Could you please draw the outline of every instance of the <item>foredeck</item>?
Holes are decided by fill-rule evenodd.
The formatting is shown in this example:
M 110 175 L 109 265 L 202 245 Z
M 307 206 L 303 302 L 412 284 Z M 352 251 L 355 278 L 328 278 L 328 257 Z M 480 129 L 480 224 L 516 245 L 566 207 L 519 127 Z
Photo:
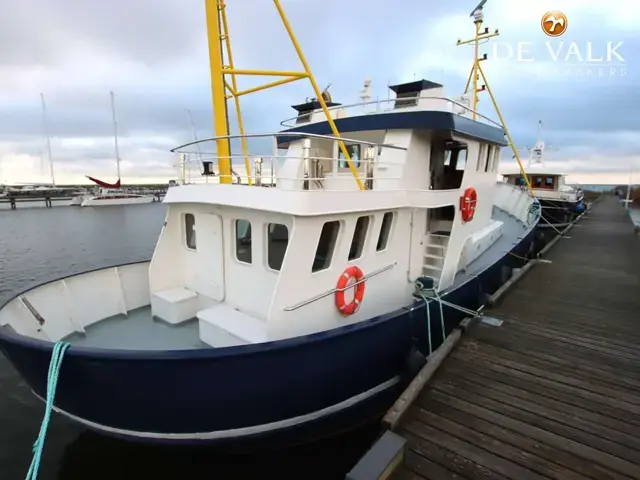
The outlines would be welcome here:
M 509 479 L 513 480 L 640 479 L 640 237 L 633 234 L 633 225 L 613 196 L 604 199 L 555 246 L 547 257 L 550 263 L 540 263 L 514 287 L 499 307 L 485 313 L 503 323 L 495 325 L 475 321 L 394 429 L 407 440 L 404 464 L 397 473 L 397 479 Z

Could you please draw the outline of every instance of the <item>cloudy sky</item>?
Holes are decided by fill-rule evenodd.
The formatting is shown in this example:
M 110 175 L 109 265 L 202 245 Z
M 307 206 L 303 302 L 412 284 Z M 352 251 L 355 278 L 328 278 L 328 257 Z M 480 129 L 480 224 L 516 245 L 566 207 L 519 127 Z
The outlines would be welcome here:
M 211 104 L 204 6 L 204 0 L 83 0 L 3 0 L 0 21 L 0 183 L 49 181 L 39 93 L 44 93 L 57 183 L 83 182 L 86 174 L 114 180 L 115 172 L 109 90 L 115 91 L 124 183 L 163 181 L 175 177 L 175 158 L 168 149 L 193 139 L 187 109 L 191 111 L 200 138 L 212 135 Z M 546 143 L 553 147 L 547 155 L 547 164 L 568 172 L 571 181 L 583 183 L 626 183 L 631 164 L 637 172 L 633 180 L 640 184 L 640 29 L 640 3 L 635 0 L 490 0 L 485 8 L 485 27 L 500 28 L 501 35 L 480 48 L 490 59 L 483 64 L 516 144 L 521 148 L 535 144 L 537 122 L 542 119 Z M 471 47 L 455 47 L 456 39 L 469 37 L 474 27 L 468 15 L 477 1 L 403 0 L 281 0 L 320 86 L 330 84 L 334 101 L 356 103 L 365 76 L 372 78 L 375 97 L 387 98 L 387 84 L 424 78 L 443 83 L 450 97 L 461 95 L 473 57 Z M 300 70 L 297 59 L 270 0 L 227 0 L 236 67 Z M 302 81 L 242 98 L 247 131 L 261 133 L 277 129 L 281 120 L 294 114 L 290 106 L 313 94 L 308 83 Z M 548 10 L 562 10 L 570 20 L 567 32 L 557 40 L 546 37 L 540 27 L 541 16 Z M 489 97 L 483 92 L 479 110 L 494 116 Z M 254 86 L 261 78 L 242 78 L 241 87 Z M 509 170 L 512 154 L 503 151 L 503 168 Z

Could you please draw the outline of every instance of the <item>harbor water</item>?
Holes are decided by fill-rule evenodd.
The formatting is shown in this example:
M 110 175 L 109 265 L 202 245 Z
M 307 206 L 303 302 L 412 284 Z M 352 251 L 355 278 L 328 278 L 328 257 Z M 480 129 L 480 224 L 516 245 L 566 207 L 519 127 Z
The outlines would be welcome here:
M 42 480 L 57 479 L 180 479 L 242 479 L 264 478 L 269 475 L 295 479 L 343 479 L 346 473 L 371 444 L 378 431 L 377 423 L 373 423 L 339 437 L 281 451 L 249 452 L 226 454 L 210 447 L 161 447 L 129 443 L 95 434 L 54 413 L 48 432 L 38 478 Z M 55 206 L 51 208 L 20 207 L 16 210 L 0 209 L 0 305 L 23 290 L 50 280 L 100 267 L 150 259 L 163 222 L 166 208 L 160 202 L 155 204 L 90 208 Z M 32 458 L 32 445 L 40 428 L 44 407 L 6 359 L 0 353 L 0 480 L 15 480 L 24 479 Z

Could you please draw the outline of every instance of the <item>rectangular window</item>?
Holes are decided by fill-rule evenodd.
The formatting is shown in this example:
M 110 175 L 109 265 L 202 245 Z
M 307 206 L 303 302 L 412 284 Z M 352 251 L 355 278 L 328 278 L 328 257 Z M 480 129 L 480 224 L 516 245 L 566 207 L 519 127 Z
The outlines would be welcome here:
M 250 221 L 238 219 L 235 223 L 236 239 L 236 257 L 241 262 L 251 264 L 252 262 L 252 240 L 251 225 Z
M 187 248 L 194 250 L 196 249 L 196 239 L 195 222 L 195 218 L 193 214 L 184 214 L 185 234 L 185 240 Z
M 351 145 L 345 144 L 346 149 L 355 168 L 360 167 L 361 149 L 359 144 Z M 338 144 L 338 158 L 340 159 L 338 163 L 339 168 L 349 168 L 346 158 Z
M 280 271 L 285 255 L 288 244 L 288 228 L 284 225 L 280 224 L 270 223 L 267 229 L 267 246 L 268 266 L 273 270 Z
M 366 238 L 370 220 L 368 216 L 358 217 L 356 224 L 348 258 L 349 261 L 357 259 L 361 257 Z
M 492 168 L 493 149 L 496 147 L 488 145 L 487 148 L 487 154 L 485 162 L 485 172 L 489 172 Z
M 487 149 L 488 145 L 484 144 L 480 144 L 476 170 L 479 172 L 483 171 L 485 167 L 486 160 L 487 154 Z
M 494 146 L 494 153 L 493 158 L 492 171 L 497 171 L 499 166 L 500 156 L 500 147 L 496 146 Z
M 379 236 L 377 243 L 376 250 L 379 251 L 386 249 L 391 230 L 394 213 L 392 212 L 385 213 L 383 218 Z
M 312 272 L 322 271 L 330 266 L 339 231 L 340 225 L 339 221 L 333 221 L 324 223 L 320 236 L 312 268 Z
M 458 154 L 456 166 L 456 170 L 461 171 L 465 170 L 467 159 L 467 149 L 466 147 L 462 149 L 461 149 Z M 460 177 L 460 182 L 462 178 L 463 177 Z

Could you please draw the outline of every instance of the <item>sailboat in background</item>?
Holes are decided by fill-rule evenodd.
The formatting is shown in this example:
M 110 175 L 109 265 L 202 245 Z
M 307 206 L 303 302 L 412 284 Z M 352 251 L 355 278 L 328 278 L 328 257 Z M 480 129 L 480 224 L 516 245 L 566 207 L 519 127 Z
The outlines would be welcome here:
M 93 177 L 86 176 L 100 187 L 98 194 L 90 194 L 72 198 L 71 205 L 92 206 L 142 204 L 151 203 L 154 201 L 154 197 L 150 195 L 144 195 L 132 193 L 122 188 L 121 182 L 120 163 L 120 158 L 118 140 L 118 133 L 115 109 L 114 93 L 110 91 L 112 116 L 114 131 L 114 141 L 118 180 L 114 183 L 108 183 Z

